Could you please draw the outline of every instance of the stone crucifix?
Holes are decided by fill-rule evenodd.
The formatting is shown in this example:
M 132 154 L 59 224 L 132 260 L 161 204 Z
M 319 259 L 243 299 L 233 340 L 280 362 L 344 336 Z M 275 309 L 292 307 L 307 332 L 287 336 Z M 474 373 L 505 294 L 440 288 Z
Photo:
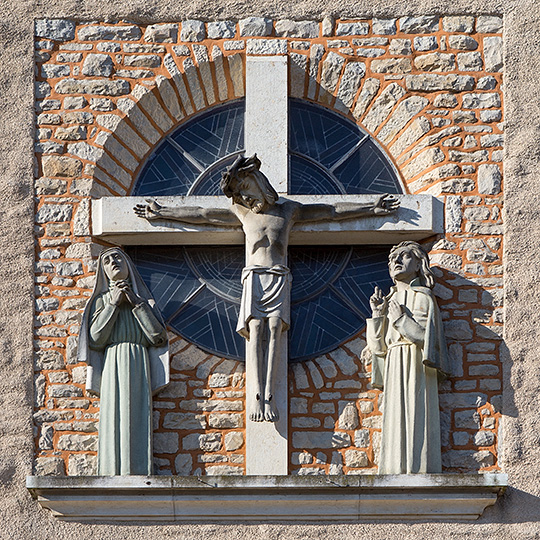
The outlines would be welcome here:
M 274 268 L 268 275 L 257 274 L 257 279 L 275 281 L 277 289 L 283 290 L 279 297 L 289 299 L 286 253 L 288 245 L 330 245 L 395 244 L 404 239 L 419 240 L 443 231 L 441 203 L 430 195 L 401 195 L 399 209 L 387 216 L 397 205 L 392 199 L 361 195 L 287 196 L 288 162 L 288 65 L 286 56 L 247 56 L 246 64 L 245 156 L 256 154 L 263 164 L 256 178 L 267 177 L 273 190 L 261 190 L 272 194 L 268 202 L 265 197 L 258 213 L 258 202 L 248 201 L 259 198 L 248 193 L 258 182 L 249 181 L 241 190 L 246 198 L 233 204 L 225 197 L 205 196 L 161 197 L 148 208 L 143 198 L 129 197 L 111 197 L 95 200 L 92 204 L 92 232 L 94 236 L 118 245 L 246 245 L 246 265 Z M 264 322 L 275 335 L 273 356 L 284 360 L 263 369 L 263 377 L 250 368 L 250 364 L 256 365 L 257 339 L 247 343 L 246 392 L 248 399 L 260 396 L 259 405 L 248 403 L 247 407 L 258 420 L 265 415 L 264 394 L 268 384 L 268 420 L 279 414 L 277 421 L 254 421 L 246 417 L 246 474 L 251 475 L 288 475 L 288 361 L 288 351 L 282 307 Z M 197 223 L 168 220 L 167 212 L 183 214 L 186 207 L 199 207 Z M 248 177 L 247 172 L 257 163 L 237 163 L 237 174 L 231 175 L 231 196 L 235 178 Z M 151 219 L 141 219 L 132 210 L 137 204 Z M 354 206 L 360 220 L 345 214 Z M 218 216 L 227 221 L 206 225 Z M 246 270 L 246 280 L 254 280 L 254 273 Z M 270 226 L 261 223 L 260 218 L 266 215 Z M 152 219 L 155 214 L 162 214 L 163 219 Z M 383 212 L 375 216 L 375 206 Z M 250 356 L 250 344 L 254 349 L 254 356 Z M 336 222 L 336 214 L 343 218 Z
M 139 217 L 149 220 L 169 220 L 198 225 L 214 225 L 228 227 L 241 227 L 245 235 L 246 255 L 246 265 L 242 273 L 243 290 L 237 331 L 247 340 L 246 361 L 246 370 L 254 375 L 255 387 L 248 390 L 248 413 L 250 421 L 259 422 L 264 421 L 273 422 L 279 419 L 279 410 L 274 395 L 277 366 L 287 362 L 287 358 L 283 357 L 280 345 L 283 333 L 290 327 L 290 271 L 287 265 L 287 253 L 291 229 L 295 223 L 339 221 L 374 215 L 384 215 L 394 212 L 399 206 L 399 202 L 394 196 L 382 195 L 367 203 L 305 204 L 285 198 L 280 198 L 266 177 L 260 170 L 261 161 L 255 155 L 249 158 L 238 157 L 234 164 L 224 173 L 221 184 L 222 192 L 234 202 L 229 208 L 206 208 L 195 206 L 164 207 L 153 201 L 148 204 L 139 204 L 133 208 Z M 263 342 L 267 335 L 267 349 L 263 350 Z

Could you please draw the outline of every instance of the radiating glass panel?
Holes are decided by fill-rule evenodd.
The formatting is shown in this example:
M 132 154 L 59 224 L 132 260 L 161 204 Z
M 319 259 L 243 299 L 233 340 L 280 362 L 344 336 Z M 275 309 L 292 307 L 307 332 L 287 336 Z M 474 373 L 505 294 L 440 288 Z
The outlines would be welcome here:
M 172 139 L 177 143 L 199 163 L 205 168 L 211 166 L 215 161 L 244 147 L 244 115 L 245 107 L 243 101 L 214 108 L 189 122 L 179 130 L 172 135 Z
M 159 147 L 155 153 L 149 160 L 143 169 L 140 175 L 136 185 L 132 192 L 133 196 L 142 196 L 151 195 L 156 196 L 183 195 L 187 194 L 189 188 L 201 172 L 182 155 L 183 154 L 166 139 Z
M 338 345 L 350 337 L 356 335 L 365 323 L 364 319 L 362 318 L 340 298 L 332 288 L 327 288 L 323 293 L 308 301 L 293 305 L 291 309 L 291 326 L 289 340 L 289 357 L 291 361 L 310 358 L 320 355 L 335 349 Z
M 169 324 L 184 338 L 205 350 L 218 356 L 222 356 L 240 360 L 244 360 L 244 339 L 235 330 L 238 320 L 239 304 L 229 302 L 221 298 L 205 287 L 187 304 Z
M 328 170 L 302 156 L 290 154 L 289 159 L 289 164 L 290 168 L 289 175 L 289 192 L 293 195 L 337 194 L 345 193 L 343 186 Z
M 381 150 L 369 139 L 357 150 L 340 166 L 335 169 L 334 173 L 344 186 L 347 193 L 354 194 L 371 194 L 390 193 L 395 194 L 402 193 L 402 191 L 394 171 L 386 158 L 383 159 Z
M 289 151 L 309 156 L 327 168 L 331 167 L 358 142 L 359 131 L 356 125 L 343 117 L 324 108 L 307 102 L 291 99 L 289 103 Z

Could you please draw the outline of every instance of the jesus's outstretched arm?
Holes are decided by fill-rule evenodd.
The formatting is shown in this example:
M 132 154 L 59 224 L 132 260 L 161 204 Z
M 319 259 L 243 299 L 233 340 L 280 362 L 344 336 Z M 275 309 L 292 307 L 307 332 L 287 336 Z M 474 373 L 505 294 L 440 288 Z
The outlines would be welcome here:
M 165 220 L 178 221 L 191 224 L 208 224 L 220 226 L 229 226 L 231 227 L 240 226 L 241 223 L 232 210 L 223 208 L 207 208 L 195 206 L 182 206 L 172 207 L 162 206 L 154 200 L 148 200 L 148 204 L 138 204 L 133 209 L 137 216 L 151 221 L 158 220 Z
M 319 204 L 308 204 L 304 205 L 299 209 L 296 220 L 299 222 L 314 221 L 323 221 L 342 220 L 375 215 L 385 215 L 396 211 L 399 207 L 400 203 L 398 199 L 392 195 L 386 194 L 379 197 L 372 202 L 364 203 L 351 203 Z

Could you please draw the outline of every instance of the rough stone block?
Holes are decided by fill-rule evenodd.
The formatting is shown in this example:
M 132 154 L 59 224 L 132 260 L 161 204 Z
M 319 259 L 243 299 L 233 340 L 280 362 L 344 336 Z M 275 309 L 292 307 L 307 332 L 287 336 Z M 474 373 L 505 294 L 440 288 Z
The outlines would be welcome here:
M 455 69 L 455 56 L 452 54 L 434 52 L 416 57 L 414 61 L 415 67 L 420 70 L 427 71 L 450 71 Z
M 71 454 L 68 459 L 68 476 L 93 476 L 97 475 L 97 456 L 89 454 Z
M 211 413 L 208 418 L 208 422 L 210 427 L 220 429 L 236 428 L 240 428 L 244 426 L 243 418 L 243 414 L 233 413 Z
M 236 31 L 236 24 L 232 21 L 219 21 L 215 22 L 211 22 L 207 24 L 208 38 L 211 39 L 219 39 L 234 38 Z
M 411 61 L 409 58 L 392 58 L 388 59 L 377 59 L 372 61 L 371 68 L 373 72 L 378 73 L 394 73 L 399 74 L 408 73 L 412 70 Z
M 67 222 L 71 220 L 73 208 L 71 205 L 53 204 L 44 204 L 38 211 L 35 218 L 36 223 L 59 222 Z
M 349 467 L 357 467 L 355 468 L 363 467 L 367 467 L 369 464 L 369 460 L 367 455 L 364 451 L 360 450 L 351 450 L 345 450 L 345 465 Z
M 58 440 L 58 450 L 79 451 L 97 451 L 97 436 L 95 435 L 69 434 L 61 435 Z
M 482 71 L 483 63 L 481 55 L 479 52 L 471 52 L 469 53 L 461 53 L 457 55 L 458 69 L 462 71 Z
M 399 19 L 400 28 L 401 32 L 406 33 L 420 34 L 431 33 L 438 31 L 439 25 L 439 16 L 421 16 L 419 17 L 403 17 Z
M 72 40 L 75 36 L 75 22 L 67 19 L 37 19 L 35 22 L 35 36 L 58 41 L 65 41 Z
M 443 30 L 446 32 L 462 32 L 469 33 L 473 32 L 474 28 L 474 16 L 447 16 L 442 18 Z
M 178 24 L 155 24 L 148 26 L 144 34 L 144 40 L 149 42 L 166 43 L 174 43 L 177 41 L 178 33 Z
M 35 462 L 34 470 L 36 476 L 65 476 L 65 471 L 64 460 L 60 457 L 38 457 Z
M 158 454 L 174 454 L 178 452 L 179 448 L 179 437 L 177 433 L 166 432 L 164 433 L 154 433 L 153 440 L 154 452 Z
M 460 92 L 474 89 L 475 79 L 470 76 L 455 75 L 453 74 L 446 75 L 430 74 L 424 74 L 422 75 L 408 75 L 406 78 L 406 85 L 409 90 L 425 92 L 447 91 Z
M 239 449 L 243 445 L 244 441 L 244 435 L 240 432 L 230 432 L 225 435 L 224 443 L 226 451 L 234 451 Z
M 206 474 L 210 476 L 233 475 L 242 475 L 245 473 L 241 467 L 237 467 L 226 465 L 216 465 L 214 466 L 210 466 L 206 467 Z
M 245 37 L 263 36 L 267 36 L 271 35 L 272 31 L 272 20 L 267 18 L 257 17 L 249 17 L 239 21 L 240 36 Z
M 338 23 L 336 30 L 336 36 L 350 36 L 365 35 L 369 33 L 369 24 L 366 22 L 352 22 L 350 23 Z
M 109 55 L 101 54 L 88 54 L 86 57 L 82 67 L 82 71 L 83 75 L 109 77 L 113 71 L 113 63 L 112 59 Z
M 117 96 L 129 93 L 130 91 L 130 86 L 127 80 L 91 80 L 81 80 L 68 78 L 60 81 L 55 85 L 55 91 L 61 94 L 93 94 L 113 96 Z
M 501 37 L 487 37 L 483 39 L 484 50 L 485 70 L 488 72 L 500 72 L 503 68 L 503 43 Z
M 475 39 L 470 36 L 460 35 L 454 35 L 448 37 L 449 48 L 464 50 L 468 50 L 475 51 L 478 47 L 478 43 Z
M 293 417 L 291 420 L 292 427 L 297 428 L 304 428 L 302 429 L 311 428 L 317 428 L 321 426 L 321 422 L 319 419 L 311 417 Z
M 185 413 L 171 412 L 166 414 L 163 422 L 163 426 L 165 429 L 178 430 L 189 430 L 206 429 L 207 425 L 205 416 L 191 413 Z
M 350 402 L 340 402 L 339 405 L 340 412 L 338 421 L 338 425 L 339 429 L 347 430 L 351 430 L 356 429 L 359 425 L 359 418 L 358 411 L 354 403 Z
M 314 21 L 295 21 L 286 19 L 282 20 L 276 21 L 275 28 L 276 35 L 282 37 L 293 37 L 306 39 L 309 38 L 317 38 L 319 35 L 319 24 Z
M 374 34 L 391 35 L 395 34 L 397 30 L 396 23 L 397 19 L 393 18 L 394 19 L 385 19 L 375 18 L 372 20 L 373 32 Z
M 82 27 L 78 32 L 78 36 L 79 40 L 84 41 L 112 40 L 117 41 L 139 40 L 141 37 L 141 31 L 138 26 L 133 25 L 123 26 L 108 26 L 101 25 L 97 26 L 90 26 Z
M 194 20 L 186 20 L 182 22 L 182 25 L 180 37 L 181 41 L 196 42 L 202 41 L 206 36 L 205 26 L 202 21 Z
M 175 459 L 175 464 L 176 474 L 179 475 L 186 476 L 191 474 L 193 463 L 193 457 L 189 454 L 178 454 Z
M 477 33 L 497 33 L 502 31 L 503 25 L 503 21 L 502 17 L 498 16 L 483 15 L 478 17 L 476 27 Z
M 414 48 L 418 51 L 430 51 L 436 49 L 438 45 L 436 36 L 416 36 L 414 39 Z
M 330 353 L 330 357 L 334 360 L 338 367 L 341 372 L 345 375 L 352 375 L 358 372 L 358 367 L 355 362 L 353 358 L 346 353 L 343 349 L 338 349 Z
M 247 41 L 247 53 L 257 55 L 283 55 L 287 53 L 287 43 L 285 40 L 269 39 L 251 39 Z
M 351 446 L 351 439 L 349 435 L 345 433 L 336 432 L 332 433 L 326 432 L 293 432 L 292 441 L 292 446 L 299 449 L 304 448 L 341 448 Z
M 218 433 L 199 434 L 194 433 L 187 436 L 182 439 L 182 448 L 185 450 L 201 450 L 207 452 L 214 452 L 220 450 L 222 445 L 222 435 Z
M 502 178 L 500 169 L 497 165 L 489 164 L 483 164 L 478 166 L 478 185 L 479 193 L 493 195 L 500 193 L 501 189 L 501 180 Z

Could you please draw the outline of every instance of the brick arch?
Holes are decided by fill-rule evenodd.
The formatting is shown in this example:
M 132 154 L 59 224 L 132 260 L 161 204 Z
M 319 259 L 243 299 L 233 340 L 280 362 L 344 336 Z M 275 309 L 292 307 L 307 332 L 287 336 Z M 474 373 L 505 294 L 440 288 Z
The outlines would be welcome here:
M 128 195 L 133 187 L 139 171 L 157 144 L 170 132 L 201 111 L 218 103 L 238 98 L 244 95 L 245 75 L 243 54 L 237 53 L 225 57 L 219 47 L 214 46 L 209 56 L 206 46 L 194 46 L 194 58 L 188 57 L 179 65 L 169 53 L 163 60 L 169 76 L 159 75 L 150 83 L 136 85 L 130 94 L 118 100 L 115 113 L 99 116 L 98 123 L 101 129 L 93 147 L 85 143 L 85 156 L 92 164 L 93 185 L 90 196 L 101 196 Z
M 415 193 L 447 176 L 449 167 L 445 155 L 436 144 L 455 135 L 461 129 L 455 126 L 438 129 L 433 127 L 425 114 L 430 104 L 426 96 L 412 94 L 406 90 L 404 80 L 386 80 L 380 75 L 371 73 L 367 70 L 365 60 L 332 51 L 325 51 L 323 47 L 318 50 L 314 45 L 309 56 L 298 53 L 290 53 L 290 92 L 292 97 L 310 100 L 347 116 L 374 137 L 398 170 L 407 192 Z

